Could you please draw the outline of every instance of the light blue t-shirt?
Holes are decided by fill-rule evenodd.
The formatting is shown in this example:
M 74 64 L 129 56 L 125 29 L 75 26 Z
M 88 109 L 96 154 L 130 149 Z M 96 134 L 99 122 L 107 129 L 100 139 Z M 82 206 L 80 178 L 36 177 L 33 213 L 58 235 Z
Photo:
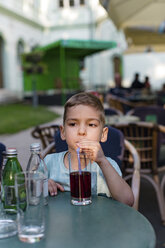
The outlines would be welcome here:
M 64 187 L 65 191 L 70 191 L 70 186 L 69 169 L 66 168 L 64 164 L 64 157 L 67 152 L 68 151 L 64 151 L 64 152 L 50 154 L 46 156 L 44 160 L 47 166 L 48 170 L 48 178 L 51 179 L 60 184 Z M 91 170 L 92 194 L 97 194 L 102 193 L 100 194 L 105 194 L 110 197 L 110 193 L 109 191 L 103 174 L 102 171 L 96 162 L 93 162 L 91 166 Z M 119 167 L 115 161 L 108 157 L 107 158 L 108 160 L 112 166 L 113 166 L 120 176 L 122 175 L 121 171 Z

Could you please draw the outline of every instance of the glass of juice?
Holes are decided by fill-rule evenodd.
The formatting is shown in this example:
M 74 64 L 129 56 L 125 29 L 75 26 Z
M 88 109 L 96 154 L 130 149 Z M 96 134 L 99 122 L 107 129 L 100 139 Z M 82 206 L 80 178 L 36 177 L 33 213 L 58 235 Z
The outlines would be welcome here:
M 92 203 L 91 194 L 91 162 L 90 160 L 85 153 L 79 153 L 75 154 L 69 153 L 69 162 L 70 182 L 71 202 L 74 205 L 87 205 L 91 203 Z

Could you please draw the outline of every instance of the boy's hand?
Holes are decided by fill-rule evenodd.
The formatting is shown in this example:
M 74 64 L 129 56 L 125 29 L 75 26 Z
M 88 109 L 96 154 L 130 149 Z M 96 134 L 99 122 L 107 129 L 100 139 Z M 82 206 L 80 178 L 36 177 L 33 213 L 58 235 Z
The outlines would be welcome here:
M 79 148 L 80 146 L 80 152 L 84 152 L 88 155 L 86 156 L 91 160 L 91 164 L 94 161 L 98 163 L 99 164 L 105 157 L 104 153 L 103 152 L 102 148 L 99 142 L 97 141 L 83 140 L 78 143 L 77 144 Z
M 52 179 L 48 179 L 48 190 L 51 196 L 57 195 L 58 190 L 62 191 L 63 193 L 64 191 L 64 187 L 58 183 L 57 183 L 53 180 Z

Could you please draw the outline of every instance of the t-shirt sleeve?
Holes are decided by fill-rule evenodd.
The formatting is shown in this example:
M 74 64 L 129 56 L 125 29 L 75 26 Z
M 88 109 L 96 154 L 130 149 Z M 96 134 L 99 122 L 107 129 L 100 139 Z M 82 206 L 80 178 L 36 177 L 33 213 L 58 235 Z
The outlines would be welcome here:
M 111 192 L 109 192 L 108 186 L 107 186 L 105 178 L 102 171 L 99 167 L 98 165 L 97 181 L 97 194 L 104 194 L 108 197 L 112 196 L 111 195 Z M 108 157 L 106 157 L 107 159 L 110 163 L 120 176 L 122 176 L 121 170 L 120 169 L 117 163 L 112 159 Z
M 107 159 L 110 163 L 120 176 L 122 176 L 122 173 L 117 163 L 115 162 L 117 161 L 115 161 L 109 157 L 107 157 Z

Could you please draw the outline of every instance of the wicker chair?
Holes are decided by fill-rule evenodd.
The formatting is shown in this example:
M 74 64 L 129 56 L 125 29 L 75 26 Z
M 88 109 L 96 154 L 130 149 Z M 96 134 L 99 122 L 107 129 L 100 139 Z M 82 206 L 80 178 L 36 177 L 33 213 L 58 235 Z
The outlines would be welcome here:
M 118 144 L 118 146 L 122 145 L 123 147 L 123 151 L 121 151 L 121 152 L 123 156 L 124 147 L 127 151 L 127 153 L 129 153 L 131 160 L 132 162 L 133 160 L 133 172 L 125 177 L 125 180 L 132 178 L 131 185 L 134 196 L 134 203 L 133 207 L 137 210 L 138 210 L 139 197 L 140 185 L 140 172 L 139 174 L 140 166 L 140 161 L 139 156 L 136 150 L 132 144 L 128 141 L 126 139 L 122 138 L 122 143 Z M 45 157 L 46 155 L 57 151 L 57 152 L 62 151 L 58 149 L 59 145 L 59 141 L 58 141 L 60 138 L 59 131 L 59 126 L 55 126 L 53 133 L 51 132 L 52 136 L 51 138 L 50 136 L 50 132 L 45 132 L 42 130 L 44 130 L 42 126 L 41 131 L 39 127 L 35 128 L 33 132 L 32 133 L 33 137 L 34 137 L 41 140 L 42 143 L 44 148 L 42 152 L 42 156 Z M 63 142 L 60 149 L 65 150 L 66 148 L 67 147 L 63 148 Z M 49 127 L 47 126 L 45 130 L 49 129 Z M 50 126 L 50 128 L 52 131 L 52 126 Z M 43 135 L 45 137 L 40 137 Z M 48 144 L 46 147 L 45 144 Z M 54 137 L 58 137 L 58 139 L 56 138 Z M 57 131 L 58 128 L 58 133 Z M 45 140 L 48 139 L 47 141 Z M 57 145 L 58 143 L 58 147 Z
M 149 105 L 153 104 L 152 103 L 145 101 L 136 102 L 132 102 L 123 98 L 109 94 L 107 97 L 107 102 L 111 108 L 114 108 L 120 111 L 124 114 L 125 114 L 132 109 L 136 107 L 144 106 Z
M 163 106 L 154 105 L 153 106 L 149 106 L 137 107 L 127 112 L 128 117 L 130 115 L 131 115 L 139 117 L 141 121 L 144 121 L 156 123 L 160 125 L 164 125 L 165 127 L 165 108 L 161 107 Z M 161 133 L 160 136 L 160 140 L 161 144 L 165 144 L 165 133 Z
M 165 201 L 164 197 L 165 171 L 165 165 L 158 168 L 158 160 L 160 145 L 159 139 L 159 135 L 161 132 L 165 133 L 165 126 L 157 125 L 152 123 L 144 122 L 136 122 L 138 123 L 124 124 L 116 124 L 115 127 L 121 130 L 124 135 L 126 140 L 130 141 L 133 146 L 135 147 L 139 154 L 140 158 L 141 167 L 140 172 L 141 177 L 146 179 L 150 183 L 151 183 L 156 192 L 160 213 L 163 224 L 165 224 Z M 132 173 L 132 163 L 128 153 L 127 157 L 129 161 L 125 160 L 125 173 Z M 163 178 L 160 181 L 160 175 Z
M 41 139 L 40 140 L 42 144 L 42 148 L 44 149 L 47 148 L 50 143 L 52 143 L 53 140 L 54 142 L 54 138 L 57 131 L 59 131 L 60 127 L 59 125 L 50 125 L 48 126 L 36 126 L 34 130 L 31 133 L 32 136 L 37 139 Z

